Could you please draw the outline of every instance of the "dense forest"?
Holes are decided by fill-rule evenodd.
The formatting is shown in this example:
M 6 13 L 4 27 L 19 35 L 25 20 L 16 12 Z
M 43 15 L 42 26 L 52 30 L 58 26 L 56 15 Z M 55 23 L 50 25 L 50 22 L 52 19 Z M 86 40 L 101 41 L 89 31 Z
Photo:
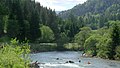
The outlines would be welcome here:
M 4 43 L 6 42 L 10 43 L 11 38 L 17 38 L 15 39 L 20 41 L 18 42 L 26 41 L 26 39 L 30 43 L 38 43 L 36 44 L 43 43 L 56 43 L 55 46 L 48 47 L 44 46 L 48 49 L 55 50 L 83 50 L 87 55 L 91 56 L 95 56 L 108 59 L 120 59 L 120 0 L 89 0 L 82 4 L 77 5 L 71 9 L 66 11 L 63 11 L 58 14 L 56 14 L 55 10 L 49 9 L 51 8 L 44 7 L 39 3 L 34 0 L 0 0 L 0 42 Z M 30 50 L 37 51 L 35 50 L 40 51 L 45 48 L 41 48 L 41 47 L 36 45 L 32 45 Z M 0 54 L 2 54 L 6 56 L 7 52 L 5 52 L 6 54 L 3 54 L 2 51 L 4 50 L 1 43 L 0 48 Z M 4 47 L 7 48 L 18 48 L 18 52 L 20 47 L 19 46 L 13 47 Z M 16 54 L 16 51 L 13 51 L 13 54 Z M 16 55 L 21 55 L 22 53 L 18 54 Z
M 120 50 L 119 52 L 120 46 L 120 13 L 120 0 L 89 0 L 85 2 L 86 3 L 76 5 L 76 6 L 69 10 L 63 11 L 58 14 L 58 16 L 62 18 L 65 22 L 66 24 L 64 26 L 64 32 L 66 32 L 67 36 L 70 40 L 71 42 L 78 43 L 79 47 L 80 50 L 84 50 L 85 53 L 90 56 L 97 56 L 103 58 L 116 59 L 120 59 Z
M 33 0 L 0 0 L 0 11 L 1 9 L 0 14 L 0 37 L 3 38 L 15 38 L 15 37 L 21 41 L 24 41 L 26 39 L 30 40 L 30 42 L 34 42 L 38 40 L 40 40 L 42 42 L 52 42 L 55 38 L 59 30 L 58 29 L 58 20 L 57 22 L 58 17 L 56 15 L 55 11 L 53 11 L 49 8 L 44 7 L 39 4 L 41 3 L 37 3 Z M 46 35 L 49 36 L 49 34 L 53 36 L 54 37 L 48 37 L 48 39 L 42 39 L 46 37 L 42 35 L 44 35 L 42 32 L 49 32 L 45 34 Z M 53 33 L 54 31 L 54 35 Z M 47 30 L 49 31 L 46 31 Z M 44 41 L 45 40 L 47 41 Z
M 69 10 L 65 11 L 63 11 L 60 13 L 59 14 L 60 17 L 65 19 L 70 17 L 70 15 L 75 15 L 73 16 L 77 17 L 79 23 L 80 21 L 81 25 L 86 26 L 88 26 L 92 28 L 93 29 L 97 29 L 107 25 L 109 24 L 107 22 L 110 20 L 120 20 L 120 0 L 89 0 L 83 4 L 80 4 L 76 6 Z

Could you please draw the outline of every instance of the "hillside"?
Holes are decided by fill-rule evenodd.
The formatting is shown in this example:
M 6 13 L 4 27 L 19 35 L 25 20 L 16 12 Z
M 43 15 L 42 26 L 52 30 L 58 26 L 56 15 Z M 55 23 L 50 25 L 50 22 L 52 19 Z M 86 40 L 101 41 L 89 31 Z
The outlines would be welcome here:
M 120 0 L 89 0 L 82 4 L 76 5 L 76 6 L 69 10 L 60 12 L 58 16 L 59 16 L 63 19 L 64 19 L 67 24 L 67 26 L 63 27 L 66 29 L 64 30 L 69 30 L 68 33 L 68 37 L 72 38 L 73 36 L 74 38 L 74 42 L 77 42 L 79 45 L 81 50 L 84 49 L 85 53 L 89 55 L 96 56 L 98 56 L 102 58 L 115 59 L 120 59 L 120 53 L 119 48 L 120 50 L 120 41 L 117 40 L 120 40 Z M 69 35 L 70 33 L 70 37 Z M 79 30 L 81 31 L 78 31 Z
M 60 12 L 59 15 L 60 17 L 64 18 L 68 18 L 70 14 L 72 14 L 76 16 L 79 16 L 84 15 L 90 12 L 93 14 L 95 13 L 96 14 L 104 13 L 108 8 L 116 4 L 120 4 L 120 0 L 89 0 L 85 2 L 86 3 L 76 5 L 76 6 L 69 10 Z
M 57 29 L 57 19 L 55 11 L 52 11 L 52 9 L 49 9 L 45 7 L 41 6 L 41 4 L 37 2 L 34 1 L 36 0 L 0 0 L 0 38 L 4 37 L 11 38 L 16 38 L 20 40 L 20 41 L 24 41 L 26 39 L 31 40 L 29 41 L 33 42 L 37 40 L 41 37 L 42 33 L 40 29 L 41 27 L 41 30 L 43 26 L 47 26 L 43 28 L 48 28 L 48 30 L 53 30 L 50 32 L 59 33 L 55 31 L 59 31 Z M 47 39 L 48 41 L 48 38 Z

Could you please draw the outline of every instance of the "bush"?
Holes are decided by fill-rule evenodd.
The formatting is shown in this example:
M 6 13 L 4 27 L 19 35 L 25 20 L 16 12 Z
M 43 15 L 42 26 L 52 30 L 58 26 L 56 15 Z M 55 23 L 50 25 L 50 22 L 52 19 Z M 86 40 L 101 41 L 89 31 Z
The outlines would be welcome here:
M 95 56 L 96 55 L 96 50 L 98 49 L 96 47 L 99 42 L 100 38 L 102 37 L 100 35 L 93 35 L 89 37 L 88 39 L 85 41 L 84 48 L 85 48 L 85 51 L 87 53 L 88 52 L 89 53 L 89 55 L 94 55 Z M 89 52 L 88 51 L 89 51 Z
M 41 36 L 38 40 L 38 42 L 52 42 L 55 38 L 54 37 L 54 33 L 50 27 L 44 25 L 43 24 L 41 28 L 40 26 Z
M 108 55 L 109 51 L 100 50 L 97 54 L 97 56 L 105 59 L 108 59 L 110 57 Z
M 74 40 L 74 42 L 79 44 L 79 49 L 82 49 L 80 50 L 84 49 L 84 46 L 83 46 L 85 42 L 85 40 L 91 36 L 92 31 L 90 27 L 84 27 L 80 29 L 81 31 L 75 35 Z
M 25 44 L 21 46 L 18 45 L 18 40 L 17 42 L 15 38 L 14 40 L 12 40 L 10 44 L 1 44 L 0 53 L 0 68 L 28 68 L 29 61 L 28 54 L 30 52 L 29 47 L 27 44 Z
M 110 56 L 111 46 L 110 47 L 112 40 L 110 38 L 102 37 L 97 45 L 97 50 L 98 48 L 97 52 L 97 56 L 105 59 L 109 59 Z

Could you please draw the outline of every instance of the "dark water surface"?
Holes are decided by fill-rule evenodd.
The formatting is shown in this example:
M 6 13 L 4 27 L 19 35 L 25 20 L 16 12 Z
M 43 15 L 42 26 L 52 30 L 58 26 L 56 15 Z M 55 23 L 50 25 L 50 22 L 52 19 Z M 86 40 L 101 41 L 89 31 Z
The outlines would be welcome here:
M 98 58 L 87 58 L 81 57 L 82 53 L 83 52 L 68 51 L 64 51 L 66 52 L 43 52 L 35 54 L 31 54 L 31 60 L 33 61 L 37 61 L 41 63 L 46 63 L 44 64 L 40 64 L 40 68 L 120 68 L 120 61 L 107 60 Z M 75 63 L 64 63 L 67 61 L 72 61 Z M 87 63 L 90 62 L 90 64 Z M 79 62 L 80 61 L 82 62 Z

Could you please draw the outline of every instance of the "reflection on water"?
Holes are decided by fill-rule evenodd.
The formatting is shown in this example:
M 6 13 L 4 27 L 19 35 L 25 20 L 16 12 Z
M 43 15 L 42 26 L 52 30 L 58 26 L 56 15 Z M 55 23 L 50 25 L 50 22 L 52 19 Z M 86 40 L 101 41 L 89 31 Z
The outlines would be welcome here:
M 32 54 L 31 56 L 31 60 L 40 62 L 41 63 L 46 63 L 44 64 L 40 64 L 40 68 L 120 68 L 120 61 L 115 61 L 107 60 L 96 58 L 85 58 L 81 57 L 81 54 L 83 53 L 79 52 L 70 51 L 66 51 L 64 52 L 43 52 L 35 54 Z M 72 61 L 75 63 L 65 63 L 68 61 Z M 90 62 L 90 64 L 87 63 Z

